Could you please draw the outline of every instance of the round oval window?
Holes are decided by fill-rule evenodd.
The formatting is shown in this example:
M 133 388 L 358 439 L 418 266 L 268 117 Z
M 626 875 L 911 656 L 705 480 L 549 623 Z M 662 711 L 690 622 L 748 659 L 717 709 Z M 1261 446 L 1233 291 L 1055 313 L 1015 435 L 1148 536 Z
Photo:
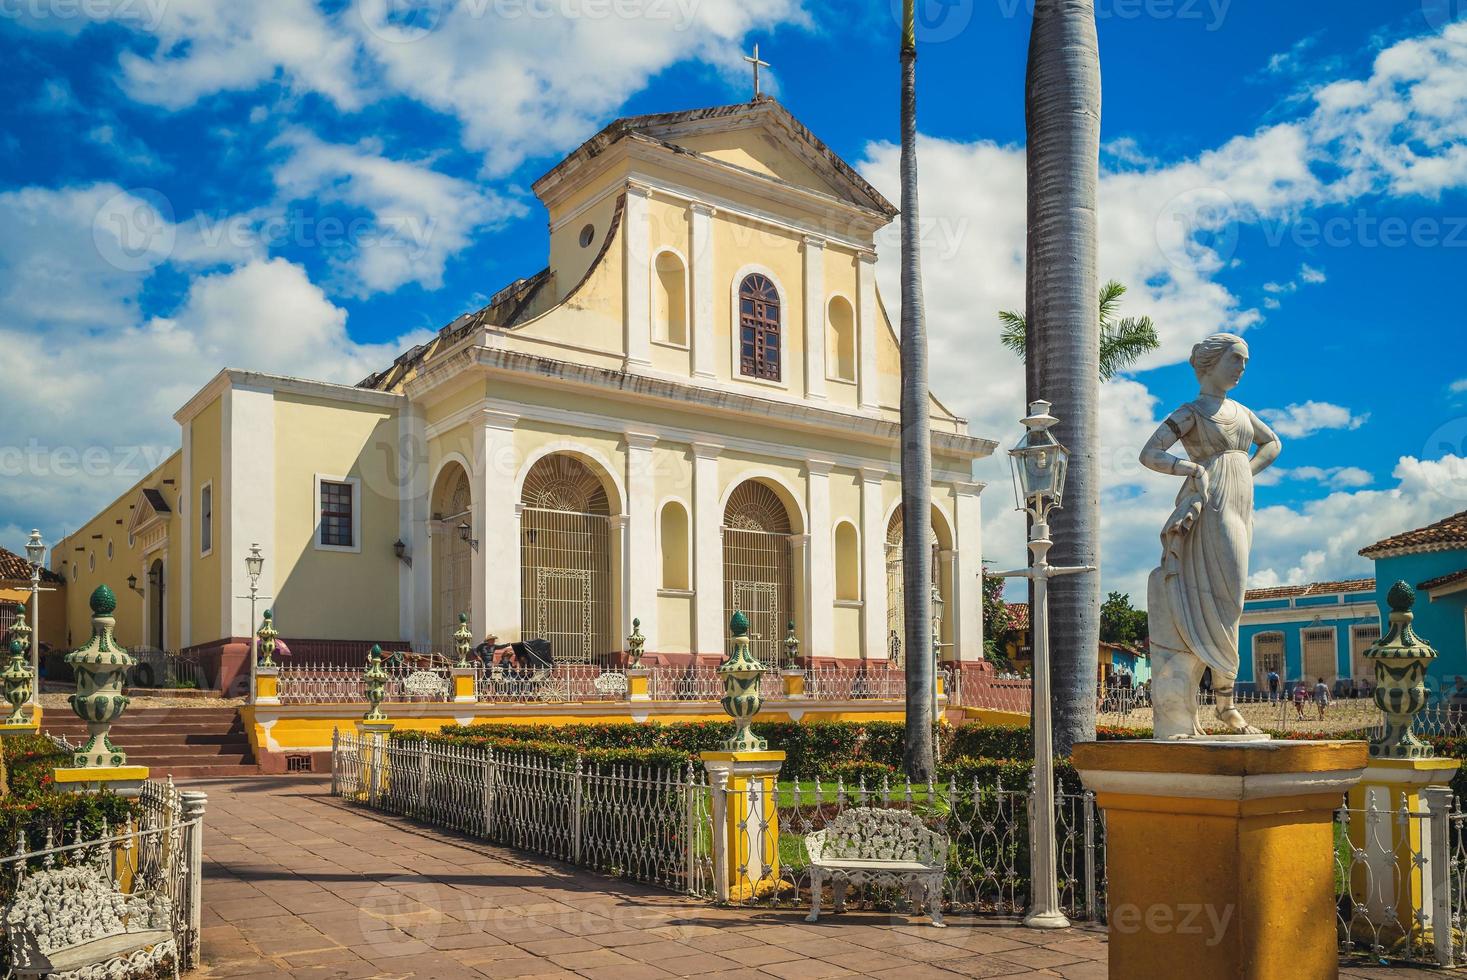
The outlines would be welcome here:
M 595 237 L 595 227 L 591 224 L 586 224 L 580 232 L 579 240 L 580 246 L 584 248 L 591 245 Z

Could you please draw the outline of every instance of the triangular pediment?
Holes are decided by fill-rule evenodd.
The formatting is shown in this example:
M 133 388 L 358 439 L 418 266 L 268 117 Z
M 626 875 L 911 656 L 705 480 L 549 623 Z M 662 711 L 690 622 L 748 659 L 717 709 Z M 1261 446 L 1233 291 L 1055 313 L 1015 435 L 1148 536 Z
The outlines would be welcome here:
M 721 166 L 809 190 L 889 218 L 895 217 L 899 210 L 776 100 L 765 96 L 748 103 L 619 119 L 576 150 L 536 184 L 567 174 L 629 136 L 662 143 Z
M 139 491 L 132 507 L 131 519 L 128 529 L 129 536 L 137 536 L 157 523 L 165 522 L 172 517 L 173 513 L 161 491 L 153 488 L 144 488 Z

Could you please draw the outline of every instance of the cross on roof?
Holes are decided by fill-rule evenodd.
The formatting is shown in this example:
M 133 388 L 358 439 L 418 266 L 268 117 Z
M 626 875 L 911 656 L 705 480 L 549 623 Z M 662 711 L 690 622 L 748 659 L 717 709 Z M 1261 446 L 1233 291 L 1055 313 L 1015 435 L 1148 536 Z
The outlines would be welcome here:
M 744 56 L 743 60 L 752 65 L 753 72 L 754 94 L 756 101 L 761 94 L 760 79 L 760 68 L 772 67 L 769 63 L 760 59 L 759 45 L 754 43 L 752 56 Z

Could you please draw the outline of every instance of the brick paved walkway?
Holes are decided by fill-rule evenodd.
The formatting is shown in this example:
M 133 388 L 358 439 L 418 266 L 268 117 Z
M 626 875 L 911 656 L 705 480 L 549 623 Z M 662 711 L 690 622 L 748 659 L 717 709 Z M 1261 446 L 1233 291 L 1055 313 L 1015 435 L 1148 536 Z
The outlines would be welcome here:
M 950 919 L 946 930 L 883 914 L 856 912 L 808 926 L 800 913 L 717 909 L 661 892 L 613 881 L 341 804 L 329 797 L 327 782 L 313 777 L 259 777 L 192 784 L 207 791 L 204 904 L 204 970 L 206 977 L 377 978 L 577 977 L 617 980 L 675 977 L 741 977 L 804 980 L 849 976 L 901 978 L 1063 977 L 1078 980 L 1106 977 L 1104 936 L 1088 929 L 1039 934 L 1007 921 Z M 1372 969 L 1343 975 L 1381 980 L 1429 975 L 1421 971 Z

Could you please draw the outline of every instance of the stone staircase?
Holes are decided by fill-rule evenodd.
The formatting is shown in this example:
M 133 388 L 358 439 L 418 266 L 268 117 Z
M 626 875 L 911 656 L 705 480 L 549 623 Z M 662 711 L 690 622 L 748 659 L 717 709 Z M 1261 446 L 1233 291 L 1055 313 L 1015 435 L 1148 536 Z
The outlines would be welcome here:
M 231 707 L 190 707 L 144 708 L 132 707 L 111 729 L 112 742 L 126 753 L 127 763 L 149 766 L 151 779 L 172 775 L 175 779 L 240 776 L 257 774 L 259 770 L 237 711 Z M 83 743 L 87 735 L 85 724 L 66 708 L 46 710 L 42 723 L 42 731 L 65 738 L 74 745 Z

